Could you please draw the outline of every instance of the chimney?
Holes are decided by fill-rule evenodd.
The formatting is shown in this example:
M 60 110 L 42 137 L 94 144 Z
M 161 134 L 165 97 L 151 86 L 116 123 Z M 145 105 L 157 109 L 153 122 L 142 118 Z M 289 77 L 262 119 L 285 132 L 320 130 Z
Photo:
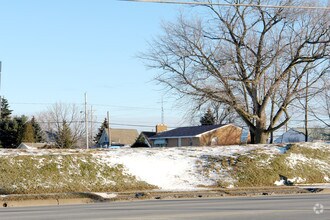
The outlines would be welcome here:
M 157 124 L 156 127 L 156 134 L 163 132 L 167 130 L 167 126 L 164 124 Z

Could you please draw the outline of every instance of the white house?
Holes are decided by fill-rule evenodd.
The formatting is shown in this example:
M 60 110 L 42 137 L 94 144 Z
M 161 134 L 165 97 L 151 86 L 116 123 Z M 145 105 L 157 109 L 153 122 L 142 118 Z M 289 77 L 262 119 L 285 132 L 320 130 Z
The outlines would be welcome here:
M 302 132 L 298 131 L 294 129 L 291 129 L 284 133 L 276 139 L 275 139 L 274 143 L 289 143 L 300 142 L 304 142 L 305 140 L 305 134 Z
M 274 143 L 290 143 L 301 142 L 305 142 L 305 129 L 303 128 L 291 128 L 291 129 L 284 133 L 276 139 L 275 139 Z M 324 128 L 308 128 L 308 141 L 329 141 L 330 139 L 330 129 Z

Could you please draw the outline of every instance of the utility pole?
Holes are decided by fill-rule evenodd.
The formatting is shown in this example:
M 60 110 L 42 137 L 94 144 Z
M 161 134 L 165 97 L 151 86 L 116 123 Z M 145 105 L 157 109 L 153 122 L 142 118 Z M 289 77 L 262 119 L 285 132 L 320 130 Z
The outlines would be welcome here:
M 86 149 L 90 148 L 89 147 L 88 138 L 88 120 L 87 115 L 88 117 L 87 110 L 87 94 L 85 91 L 85 123 L 86 139 Z
M 308 135 L 309 137 L 308 130 L 308 100 L 309 84 L 309 72 L 307 72 L 306 79 L 305 97 L 305 142 L 308 142 Z
M 110 120 L 109 111 L 107 111 L 107 115 L 108 125 L 108 135 L 109 143 L 109 147 L 111 147 L 111 135 L 110 124 Z
M 1 113 L 2 107 L 2 103 L 1 88 L 1 73 L 2 63 L 0 60 L 0 120 L 2 120 Z
M 90 112 L 91 110 L 90 117 L 91 115 L 90 122 L 90 136 L 91 140 L 90 138 L 92 144 L 93 136 L 93 108 L 91 104 L 91 109 Z

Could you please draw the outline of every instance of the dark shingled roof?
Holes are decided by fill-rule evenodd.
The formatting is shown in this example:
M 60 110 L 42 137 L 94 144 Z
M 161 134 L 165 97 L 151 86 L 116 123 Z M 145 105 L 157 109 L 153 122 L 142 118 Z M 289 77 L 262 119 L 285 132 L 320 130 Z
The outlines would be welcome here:
M 193 137 L 206 132 L 207 132 L 221 127 L 225 125 L 206 125 L 202 126 L 198 126 L 186 127 L 182 127 L 160 133 L 154 136 L 150 137 L 150 139 L 166 138 L 177 137 Z
M 148 138 L 152 137 L 152 136 L 156 135 L 156 132 L 152 132 L 144 131 L 142 132 L 140 132 Z

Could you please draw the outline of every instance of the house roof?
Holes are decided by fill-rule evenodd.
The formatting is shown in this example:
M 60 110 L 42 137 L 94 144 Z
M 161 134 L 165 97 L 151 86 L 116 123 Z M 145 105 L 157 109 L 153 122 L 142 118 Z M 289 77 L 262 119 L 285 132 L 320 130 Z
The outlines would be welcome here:
M 226 125 L 206 125 L 202 126 L 196 126 L 186 127 L 182 127 L 167 131 L 159 133 L 154 136 L 150 137 L 150 139 L 168 138 L 185 137 L 195 137 L 202 134 L 219 128 L 224 126 Z
M 285 132 L 277 138 L 276 138 L 274 142 L 277 143 L 288 142 L 293 141 L 297 142 L 300 141 L 304 141 L 305 132 L 305 128 L 292 128 Z M 318 140 L 330 140 L 330 129 L 326 128 L 308 128 L 308 139 L 309 141 Z M 301 136 L 303 137 L 299 139 L 297 135 Z
M 154 132 L 142 131 L 141 134 L 142 134 L 146 137 L 149 138 L 156 135 L 156 132 Z
M 308 134 L 309 138 L 316 140 L 330 140 L 330 129 L 328 128 L 311 128 L 313 127 L 306 129 L 308 130 Z M 299 128 L 293 128 L 293 130 L 294 130 L 301 133 L 305 135 L 305 128 L 297 127 Z
M 29 143 L 23 142 L 16 148 L 21 149 L 38 149 L 43 148 L 48 145 L 46 144 L 48 143 Z
M 111 134 L 111 142 L 123 144 L 128 145 L 132 145 L 136 140 L 138 136 L 139 135 L 137 130 L 135 129 L 115 129 L 111 128 L 110 130 Z M 107 136 L 108 134 L 108 129 L 105 129 Z

